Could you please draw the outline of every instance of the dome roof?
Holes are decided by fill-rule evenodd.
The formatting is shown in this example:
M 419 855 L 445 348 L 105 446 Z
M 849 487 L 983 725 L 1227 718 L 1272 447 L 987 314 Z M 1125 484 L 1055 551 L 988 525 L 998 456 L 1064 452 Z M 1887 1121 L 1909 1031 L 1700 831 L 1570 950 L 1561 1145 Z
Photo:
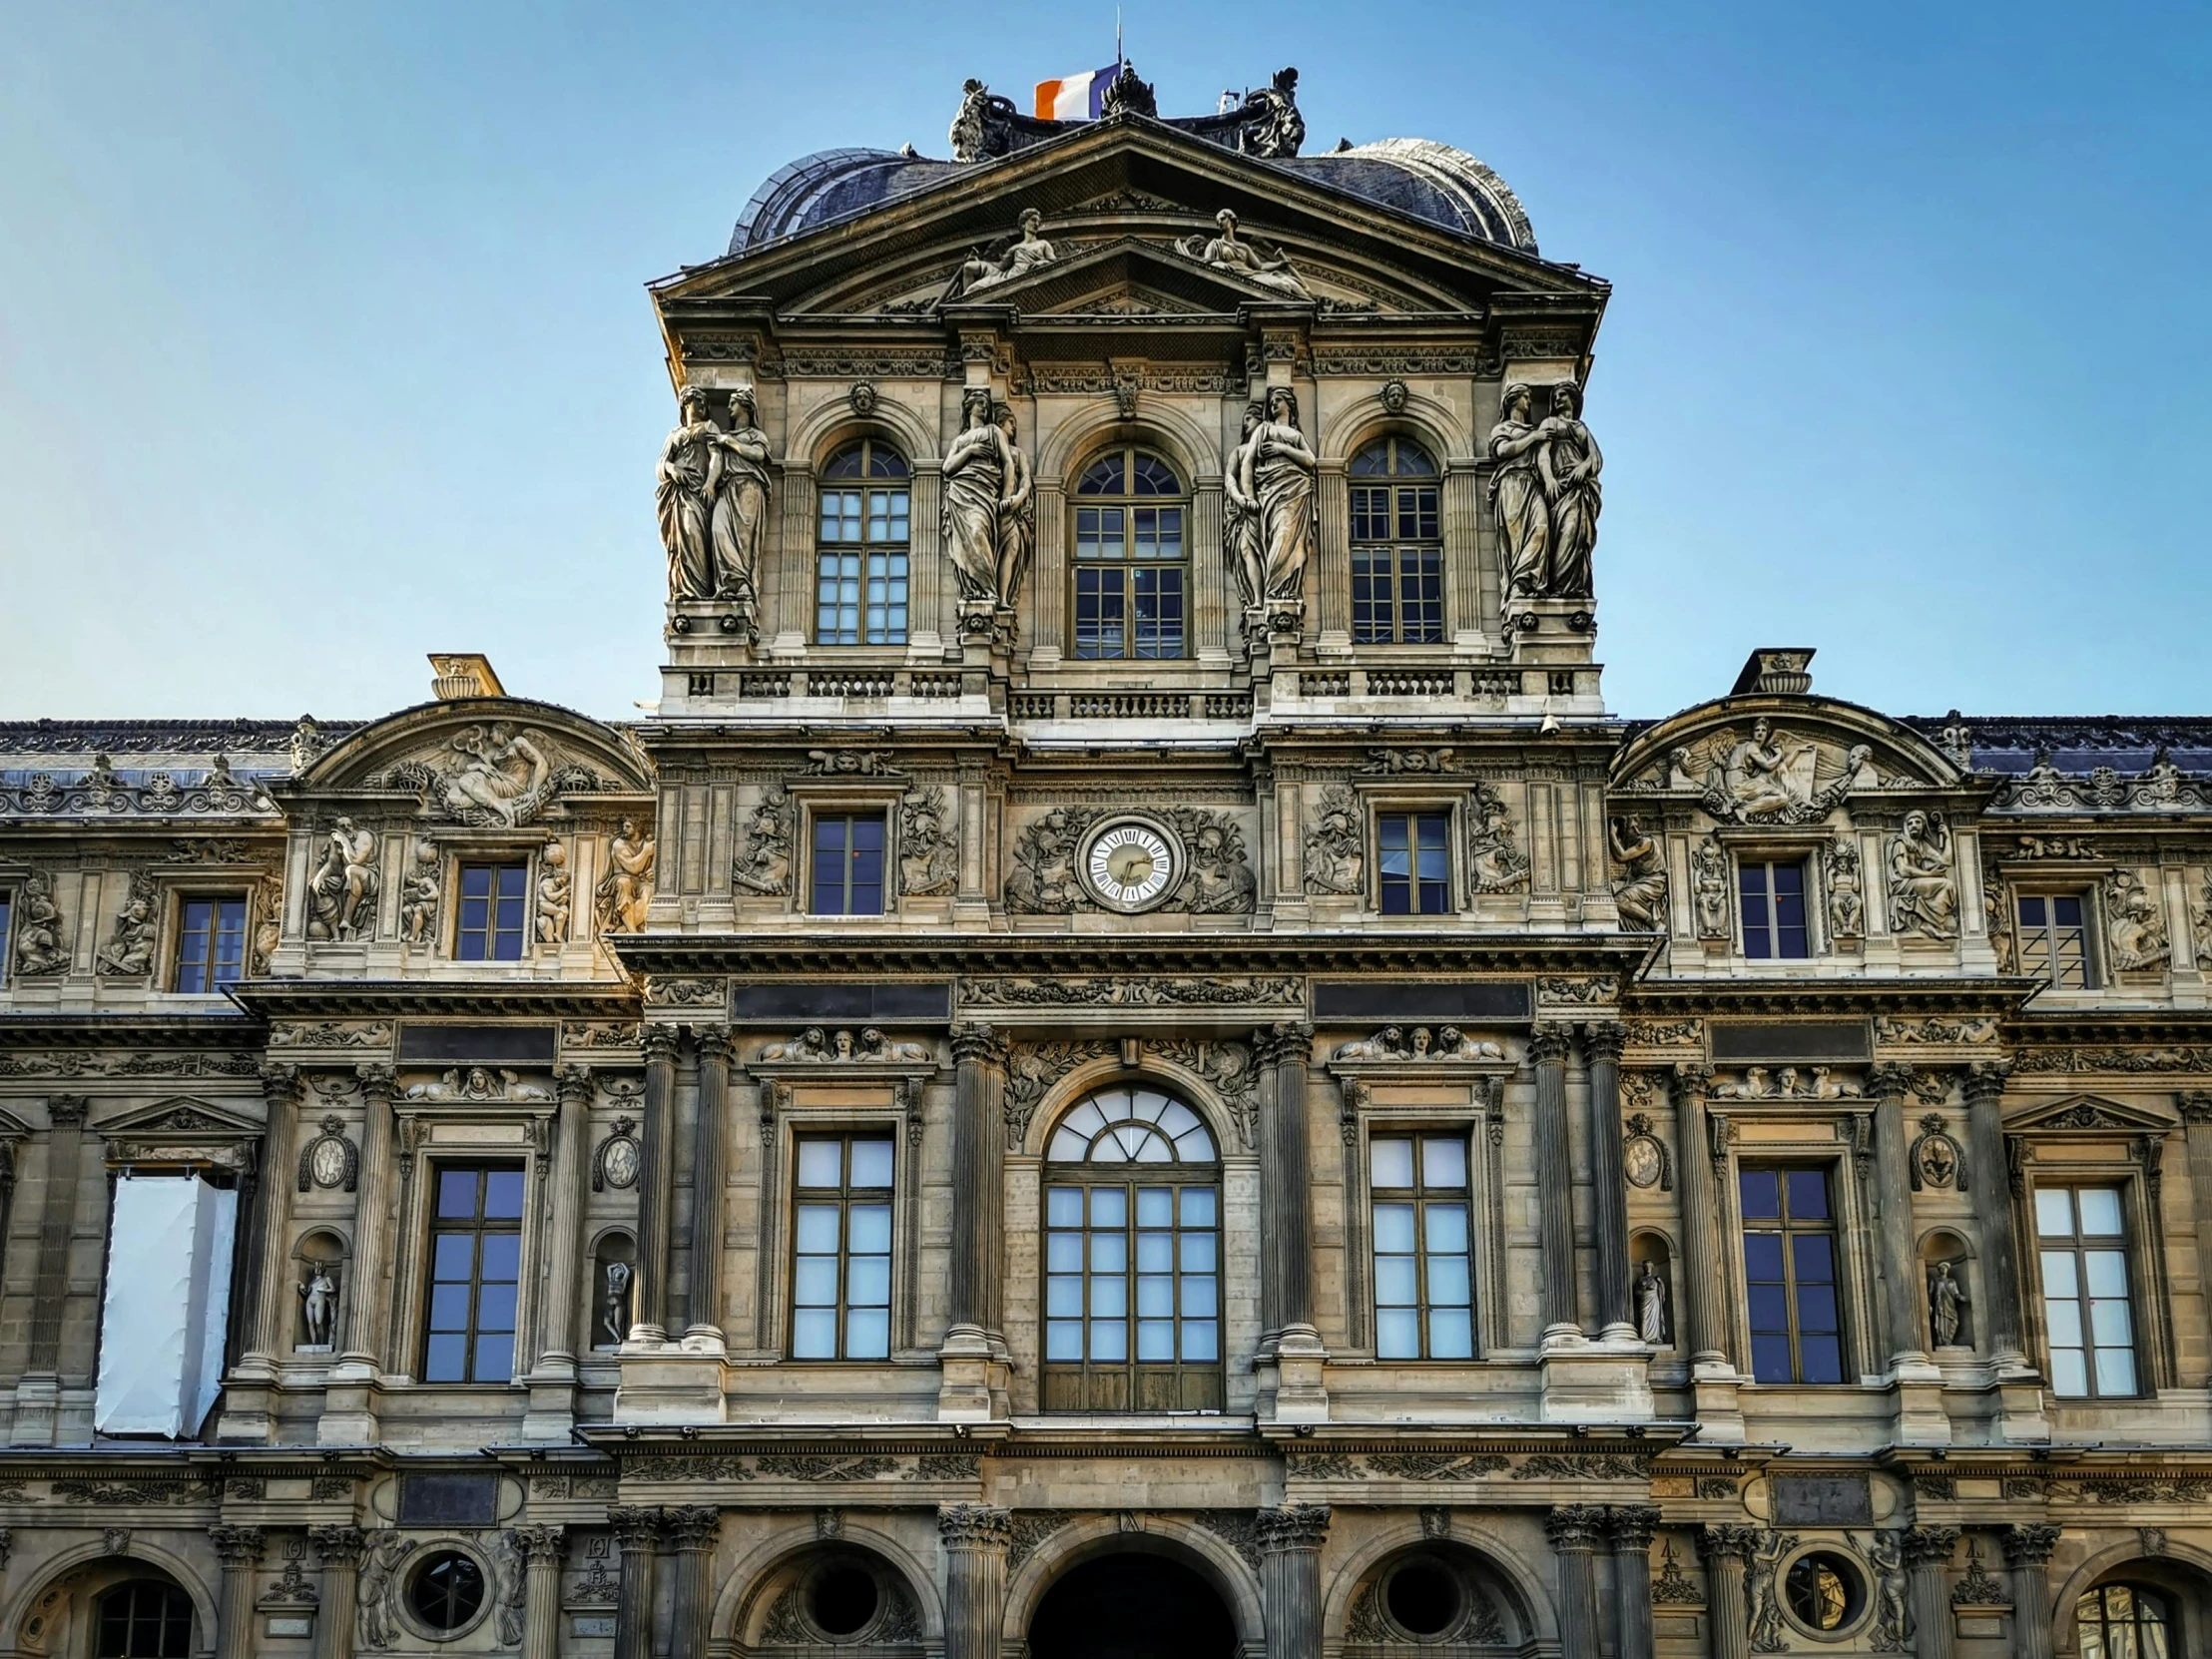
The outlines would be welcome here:
M 1444 230 L 1533 255 L 1537 248 L 1527 217 L 1507 184 L 1481 161 L 1447 145 L 1420 139 L 1386 139 L 1329 154 L 1256 163 L 1282 168 L 1320 186 L 1414 217 Z M 784 238 L 845 220 L 894 200 L 950 181 L 975 166 L 873 149 L 839 149 L 815 153 L 783 167 L 759 188 L 737 221 L 728 251 L 734 256 Z

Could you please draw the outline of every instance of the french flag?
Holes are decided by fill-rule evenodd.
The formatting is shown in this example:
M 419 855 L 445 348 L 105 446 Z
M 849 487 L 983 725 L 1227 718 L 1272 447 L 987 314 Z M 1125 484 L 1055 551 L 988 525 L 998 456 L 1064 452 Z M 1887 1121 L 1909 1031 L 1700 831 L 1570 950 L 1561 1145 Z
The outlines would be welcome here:
M 1118 73 L 1119 65 L 1113 66 L 1036 84 L 1034 115 L 1040 119 L 1075 120 L 1096 120 L 1102 113 L 1102 101 L 1106 90 Z

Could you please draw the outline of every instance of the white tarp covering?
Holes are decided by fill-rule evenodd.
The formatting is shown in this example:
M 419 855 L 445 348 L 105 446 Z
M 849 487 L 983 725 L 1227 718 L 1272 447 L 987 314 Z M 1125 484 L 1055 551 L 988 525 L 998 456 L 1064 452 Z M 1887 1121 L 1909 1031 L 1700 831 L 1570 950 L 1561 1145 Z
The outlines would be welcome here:
M 237 1193 L 191 1177 L 125 1178 L 116 1183 L 103 1310 L 95 1427 L 104 1434 L 157 1434 L 175 1437 L 196 1432 L 219 1393 L 228 1315 L 237 1213 Z

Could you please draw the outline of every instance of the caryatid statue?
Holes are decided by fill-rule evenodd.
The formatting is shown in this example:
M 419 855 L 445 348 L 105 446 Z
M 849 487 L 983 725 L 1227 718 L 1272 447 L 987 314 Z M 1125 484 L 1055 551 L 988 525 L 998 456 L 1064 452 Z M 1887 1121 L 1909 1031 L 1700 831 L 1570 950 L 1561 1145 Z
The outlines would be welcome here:
M 1244 453 L 1242 490 L 1257 505 L 1264 599 L 1272 607 L 1294 608 L 1302 601 L 1304 576 L 1313 554 L 1317 533 L 1317 458 L 1301 431 L 1295 392 L 1278 385 L 1267 392 L 1265 418 L 1254 429 Z
M 1262 551 L 1259 504 L 1249 495 L 1252 447 L 1255 432 L 1266 421 L 1266 405 L 1256 400 L 1248 404 L 1244 414 L 1240 441 L 1231 458 L 1224 480 L 1224 549 L 1246 609 L 1262 606 L 1266 592 L 1264 555 Z
M 1010 607 L 1015 603 L 1035 545 L 1035 508 L 1033 496 L 1033 470 L 1029 457 L 1018 447 L 1016 418 L 1010 405 L 997 404 L 993 420 L 1002 435 L 1009 469 L 999 503 L 997 582 L 998 604 Z
M 1552 412 L 1538 429 L 1543 441 L 1537 452 L 1538 467 L 1549 504 L 1552 535 L 1550 596 L 1583 600 L 1594 593 L 1592 557 L 1602 503 L 1598 478 L 1603 457 L 1581 417 L 1582 397 L 1579 387 L 1563 380 L 1552 389 Z
M 994 418 L 993 400 L 988 387 L 969 387 L 963 397 L 963 425 L 943 459 L 941 522 L 945 548 L 952 562 L 963 600 L 997 605 L 1002 599 L 999 583 L 1001 510 L 1017 471 L 1009 438 Z
M 740 388 L 729 396 L 730 429 L 712 439 L 721 466 L 711 508 L 711 542 L 714 559 L 714 597 L 734 601 L 750 614 L 757 598 L 757 575 L 770 498 L 770 450 L 767 437 L 758 424 L 757 400 L 752 388 Z
M 722 464 L 719 431 L 708 416 L 708 393 L 703 386 L 686 386 L 680 394 L 680 421 L 666 441 L 657 469 L 656 502 L 660 529 L 669 564 L 669 589 L 671 600 L 706 600 L 715 596 L 711 515 Z
M 1550 572 L 1551 514 L 1534 453 L 1543 440 L 1531 418 L 1533 395 L 1530 386 L 1515 381 L 1504 388 L 1500 418 L 1488 434 L 1487 449 L 1494 466 L 1487 493 L 1497 524 L 1507 590 L 1512 596 L 1535 597 L 1548 592 Z

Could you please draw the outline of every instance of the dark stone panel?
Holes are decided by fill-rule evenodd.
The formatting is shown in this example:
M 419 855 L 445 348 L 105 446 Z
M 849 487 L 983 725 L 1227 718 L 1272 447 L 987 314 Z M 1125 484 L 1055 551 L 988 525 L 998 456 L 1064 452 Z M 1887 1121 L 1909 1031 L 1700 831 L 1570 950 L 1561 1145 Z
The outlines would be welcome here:
M 763 980 L 733 986 L 731 1016 L 734 1021 L 802 1024 L 834 1022 L 946 1024 L 951 1019 L 951 987 L 948 981 L 832 982 Z
M 496 1520 L 498 1476 L 462 1473 L 403 1474 L 399 1481 L 398 1523 L 405 1525 L 489 1525 Z
M 1872 1525 L 1873 1518 L 1869 1480 L 1864 1474 L 1778 1474 L 1770 1477 L 1774 1506 L 1774 1521 L 1777 1526 L 1801 1525 L 1816 1526 Z
M 407 1022 L 400 1031 L 398 1058 L 400 1062 L 487 1061 L 552 1064 L 556 1056 L 556 1033 L 554 1025 L 519 1025 L 440 1022 L 426 1023 Z
M 1863 1020 L 1764 1023 L 1712 1021 L 1711 1027 L 1712 1058 L 1717 1062 L 1786 1062 L 1869 1061 L 1872 1056 L 1869 1028 Z
M 1478 1022 L 1526 1022 L 1532 1018 L 1532 988 L 1527 982 L 1423 980 L 1415 981 L 1316 981 L 1312 989 L 1315 1020 L 1424 1020 Z

